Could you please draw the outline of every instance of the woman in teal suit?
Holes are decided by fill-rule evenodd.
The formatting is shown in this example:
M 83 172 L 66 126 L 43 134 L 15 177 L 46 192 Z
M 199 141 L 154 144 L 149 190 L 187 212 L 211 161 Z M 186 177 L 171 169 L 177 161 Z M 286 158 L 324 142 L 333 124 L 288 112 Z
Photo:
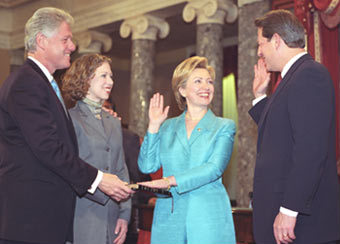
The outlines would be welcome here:
M 215 72 L 213 68 L 208 65 L 206 58 L 196 56 L 186 59 L 175 69 L 172 80 L 172 86 L 179 108 L 185 111 L 180 116 L 166 120 L 169 106 L 163 108 L 163 96 L 157 93 L 150 99 L 149 116 L 149 126 L 142 145 L 138 163 L 140 170 L 145 173 L 152 173 L 162 167 L 165 178 L 140 184 L 156 188 L 169 188 L 173 196 L 173 204 L 171 198 L 159 198 L 156 203 L 153 221 L 151 239 L 151 244 L 236 244 L 230 201 L 221 179 L 222 175 L 228 164 L 232 151 L 235 129 L 235 125 L 232 120 L 216 117 L 209 107 L 213 97 Z

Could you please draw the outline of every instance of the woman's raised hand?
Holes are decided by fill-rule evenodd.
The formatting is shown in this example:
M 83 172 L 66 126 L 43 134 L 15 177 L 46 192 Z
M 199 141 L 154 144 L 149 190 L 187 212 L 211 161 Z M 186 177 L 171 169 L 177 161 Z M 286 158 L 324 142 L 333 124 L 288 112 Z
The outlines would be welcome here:
M 164 100 L 163 96 L 156 92 L 150 100 L 149 109 L 149 124 L 148 131 L 151 133 L 157 133 L 161 124 L 164 122 L 167 117 L 169 109 L 169 105 L 164 108 Z

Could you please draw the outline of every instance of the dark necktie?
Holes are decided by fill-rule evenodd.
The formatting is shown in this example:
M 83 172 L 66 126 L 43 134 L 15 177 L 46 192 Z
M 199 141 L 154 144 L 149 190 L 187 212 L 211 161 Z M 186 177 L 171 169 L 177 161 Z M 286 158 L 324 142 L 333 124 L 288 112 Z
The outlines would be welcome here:
M 273 92 L 273 94 L 279 85 L 282 79 L 281 75 L 282 74 L 278 75 L 277 80 L 275 86 L 274 84 Z

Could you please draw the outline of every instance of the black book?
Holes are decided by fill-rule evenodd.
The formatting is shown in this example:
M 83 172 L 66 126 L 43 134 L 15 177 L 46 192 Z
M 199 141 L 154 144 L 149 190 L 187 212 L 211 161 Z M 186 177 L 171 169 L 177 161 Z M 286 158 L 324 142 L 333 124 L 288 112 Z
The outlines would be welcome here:
M 172 197 L 172 196 L 171 192 L 165 189 L 153 188 L 137 184 L 131 184 L 127 185 L 133 190 L 136 191 L 144 191 L 153 193 L 158 197 Z

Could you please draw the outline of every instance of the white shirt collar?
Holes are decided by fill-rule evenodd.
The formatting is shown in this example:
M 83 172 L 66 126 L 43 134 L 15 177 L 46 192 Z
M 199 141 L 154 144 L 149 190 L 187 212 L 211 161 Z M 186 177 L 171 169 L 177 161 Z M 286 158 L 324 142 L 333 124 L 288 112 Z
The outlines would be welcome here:
M 49 81 L 50 82 L 54 79 L 53 77 L 45 66 L 40 62 L 36 59 L 31 56 L 28 56 L 28 58 L 32 60 L 42 71 L 45 75 Z
M 287 62 L 287 63 L 282 70 L 281 75 L 282 79 L 283 78 L 294 63 L 301 57 L 306 54 L 308 53 L 306 52 L 302 52 L 296 55 Z

